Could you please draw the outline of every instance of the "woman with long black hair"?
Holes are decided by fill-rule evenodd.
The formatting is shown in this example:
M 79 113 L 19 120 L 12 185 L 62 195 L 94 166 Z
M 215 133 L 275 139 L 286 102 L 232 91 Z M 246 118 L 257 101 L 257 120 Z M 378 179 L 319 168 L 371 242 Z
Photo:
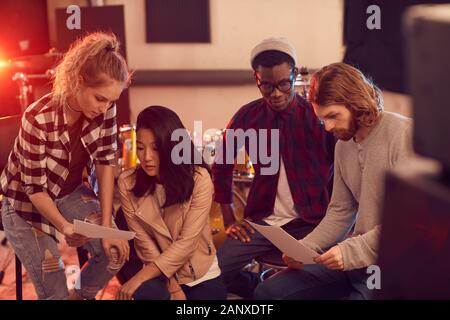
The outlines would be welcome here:
M 137 154 L 140 164 L 137 168 L 125 171 L 119 178 L 119 185 L 122 207 L 130 230 L 136 233 L 134 241 L 137 253 L 144 264 L 144 268 L 121 287 L 117 299 L 226 299 L 226 290 L 222 282 L 209 222 L 209 214 L 212 202 L 213 187 L 208 167 L 196 150 L 185 128 L 176 113 L 167 108 L 159 106 L 152 106 L 142 110 L 137 119 Z M 177 136 L 183 140 L 177 142 Z

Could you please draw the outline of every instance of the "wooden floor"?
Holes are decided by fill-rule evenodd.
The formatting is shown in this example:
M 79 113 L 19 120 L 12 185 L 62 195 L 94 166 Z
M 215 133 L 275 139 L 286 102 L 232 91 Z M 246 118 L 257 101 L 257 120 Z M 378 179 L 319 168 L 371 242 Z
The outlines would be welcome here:
M 16 300 L 15 261 L 15 256 L 12 249 L 9 245 L 4 246 L 0 245 L 0 270 L 6 267 L 5 271 L 5 275 L 0 286 L 0 300 Z M 78 257 L 75 249 L 69 247 L 65 244 L 61 244 L 60 249 L 66 269 L 66 271 L 75 268 L 70 268 L 70 266 L 78 266 Z M 109 283 L 105 289 L 99 292 L 96 298 L 99 300 L 112 300 L 115 296 L 120 286 L 120 285 L 116 278 L 113 278 Z M 28 278 L 25 270 L 22 271 L 23 287 L 23 300 L 36 300 L 37 298 L 33 285 L 29 278 Z M 0 232 L 0 241 L 4 238 L 3 232 Z M 69 274 L 68 281 L 69 281 L 73 278 Z

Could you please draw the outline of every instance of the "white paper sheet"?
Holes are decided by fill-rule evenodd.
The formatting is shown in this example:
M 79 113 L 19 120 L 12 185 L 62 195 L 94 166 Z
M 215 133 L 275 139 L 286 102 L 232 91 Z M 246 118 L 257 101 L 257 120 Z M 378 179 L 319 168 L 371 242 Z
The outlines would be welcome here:
M 83 235 L 89 238 L 114 239 L 130 240 L 135 237 L 135 233 L 130 231 L 126 231 L 113 228 L 110 228 L 78 220 L 74 220 L 74 229 L 75 233 Z
M 306 247 L 280 227 L 276 226 L 265 226 L 257 224 L 247 221 L 251 226 L 259 232 L 278 248 L 282 252 L 288 256 L 292 258 L 305 264 L 314 264 L 316 263 L 312 260 L 320 254 Z

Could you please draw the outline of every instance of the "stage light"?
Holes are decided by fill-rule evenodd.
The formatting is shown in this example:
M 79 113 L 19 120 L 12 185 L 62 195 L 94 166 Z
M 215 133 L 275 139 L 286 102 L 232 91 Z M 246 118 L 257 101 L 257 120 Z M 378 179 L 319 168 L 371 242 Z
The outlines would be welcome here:
M 2 53 L 1 49 L 0 52 L 0 69 L 7 67 L 9 64 L 9 62 Z

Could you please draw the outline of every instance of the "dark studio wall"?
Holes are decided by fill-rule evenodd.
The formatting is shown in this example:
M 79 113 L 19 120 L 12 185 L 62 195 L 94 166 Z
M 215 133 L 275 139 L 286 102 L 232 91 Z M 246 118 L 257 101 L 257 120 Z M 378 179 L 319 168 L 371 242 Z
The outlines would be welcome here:
M 357 67 L 372 78 L 383 90 L 406 93 L 405 82 L 404 43 L 402 32 L 402 15 L 409 6 L 428 3 L 450 3 L 448 0 L 345 0 L 344 7 L 344 43 L 346 47 L 344 62 L 351 64 Z M 370 15 L 366 11 L 370 5 L 379 5 L 381 14 L 381 29 L 375 29 L 371 30 L 367 28 L 366 23 L 367 19 Z

